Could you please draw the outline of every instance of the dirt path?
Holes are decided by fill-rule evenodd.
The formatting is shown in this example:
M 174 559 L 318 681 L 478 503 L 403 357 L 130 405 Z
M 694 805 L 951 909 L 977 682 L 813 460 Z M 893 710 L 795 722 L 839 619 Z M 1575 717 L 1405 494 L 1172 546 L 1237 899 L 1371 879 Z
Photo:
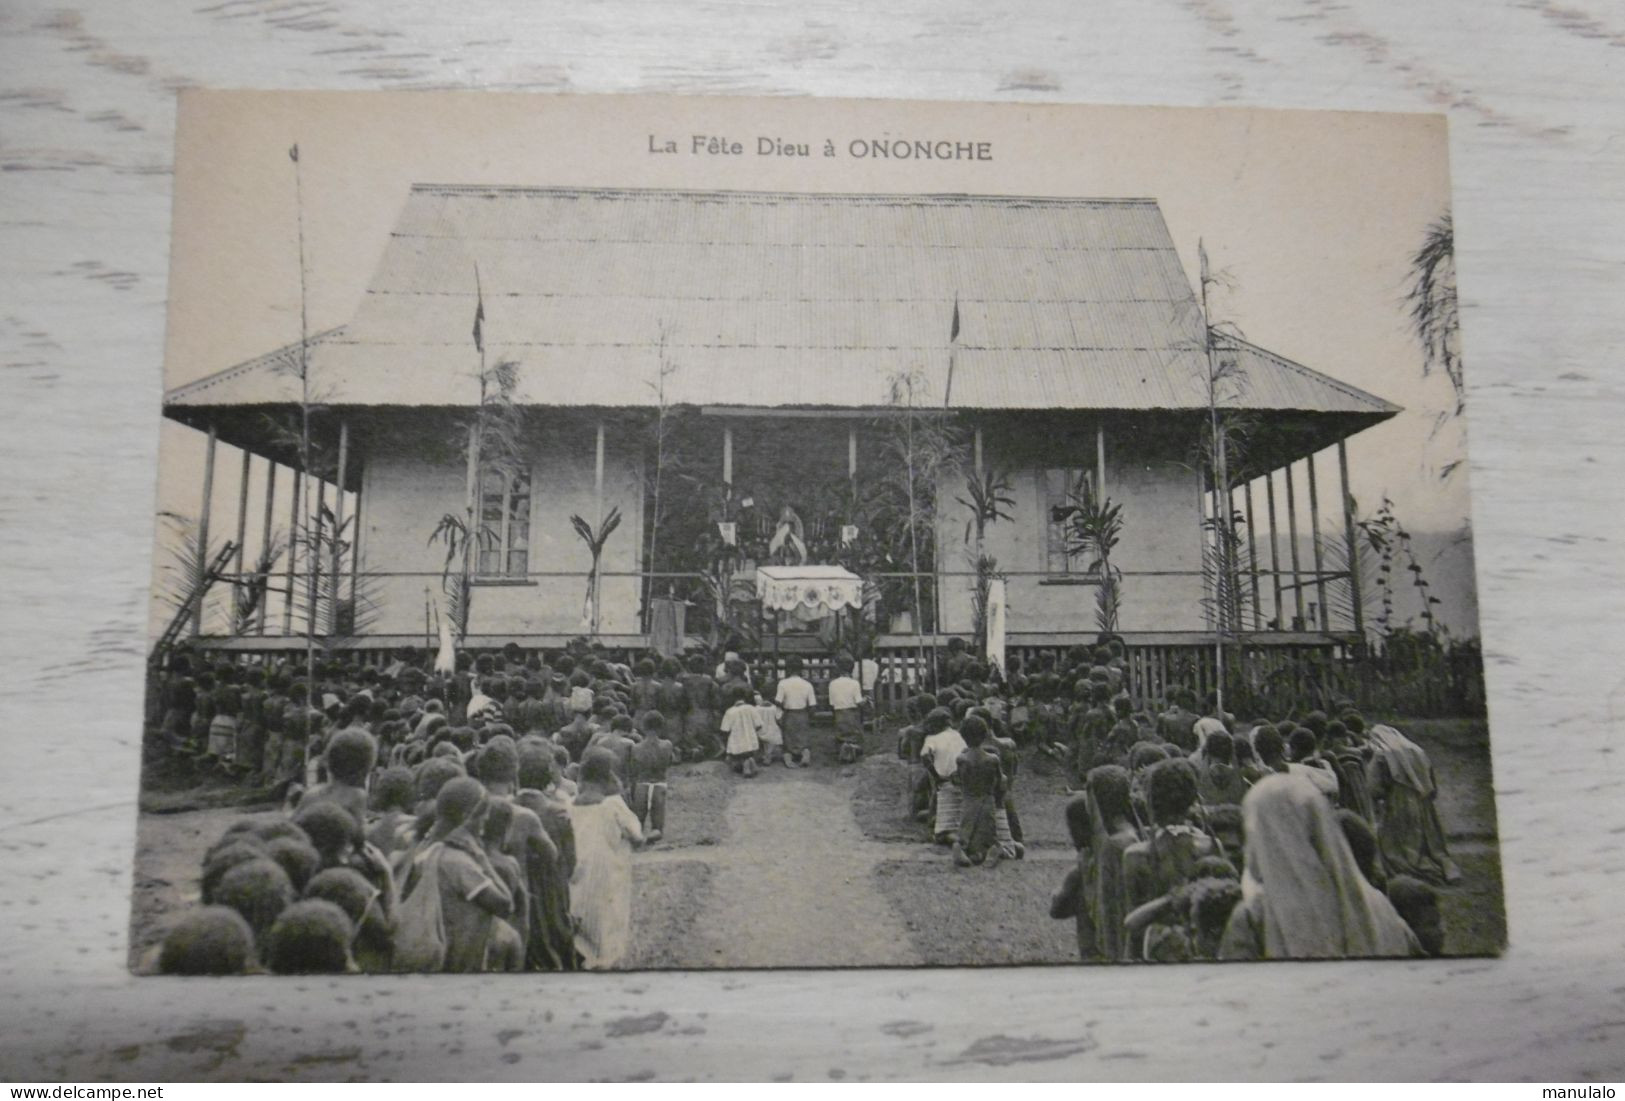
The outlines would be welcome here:
M 713 867 L 714 879 L 691 934 L 673 949 L 672 967 L 776 967 L 907 966 L 922 962 L 910 942 L 906 925 L 880 893 L 873 873 L 881 860 L 897 857 L 897 846 L 865 840 L 851 809 L 851 786 L 831 771 L 792 772 L 773 768 L 754 780 L 739 782 L 726 811 L 727 840 L 702 858 Z M 692 860 L 693 852 L 655 852 L 640 855 L 639 861 Z

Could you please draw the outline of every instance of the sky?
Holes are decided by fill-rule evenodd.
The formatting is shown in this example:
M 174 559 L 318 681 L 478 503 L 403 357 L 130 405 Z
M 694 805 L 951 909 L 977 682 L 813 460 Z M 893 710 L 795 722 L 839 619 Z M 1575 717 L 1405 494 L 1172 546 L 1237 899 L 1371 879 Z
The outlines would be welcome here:
M 1466 470 L 1442 481 L 1437 471 L 1463 455 L 1465 424 L 1436 425 L 1455 400 L 1447 379 L 1426 376 L 1404 303 L 1409 259 L 1449 202 L 1446 128 L 1442 115 L 926 103 L 868 100 L 562 97 L 477 93 L 245 93 L 186 91 L 179 112 L 165 384 L 169 389 L 298 339 L 301 329 L 297 225 L 303 209 L 308 331 L 347 322 L 361 298 L 411 184 L 416 182 L 831 191 L 938 192 L 1156 198 L 1193 285 L 1200 242 L 1229 285 L 1213 294 L 1212 313 L 1260 345 L 1401 405 L 1406 412 L 1349 440 L 1352 490 L 1365 514 L 1387 493 L 1403 523 L 1414 530 L 1454 531 L 1468 519 Z M 196 515 L 203 446 L 199 433 L 164 422 L 158 508 Z M 876 137 L 990 142 L 991 161 L 880 161 L 850 157 L 849 141 Z M 213 505 L 217 534 L 236 525 L 239 453 L 221 447 Z M 761 136 L 810 145 L 809 159 L 754 155 Z M 264 467 L 257 463 L 250 491 L 248 546 L 257 548 Z M 741 154 L 691 153 L 694 134 L 741 142 Z M 1336 501 L 1335 462 L 1322 462 L 1322 491 Z M 287 150 L 299 145 L 302 205 Z M 676 140 L 679 154 L 651 154 L 650 141 Z M 839 155 L 821 156 L 827 138 Z

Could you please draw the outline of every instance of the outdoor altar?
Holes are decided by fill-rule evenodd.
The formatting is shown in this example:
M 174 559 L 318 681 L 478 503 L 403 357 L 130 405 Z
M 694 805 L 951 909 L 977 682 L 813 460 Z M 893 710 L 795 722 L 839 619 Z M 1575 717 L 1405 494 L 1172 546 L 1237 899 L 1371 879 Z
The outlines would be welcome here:
M 784 633 L 822 633 L 833 619 L 838 633 L 839 615 L 847 609 L 861 609 L 863 605 L 863 581 L 859 576 L 839 565 L 768 565 L 757 568 L 755 587 L 763 618 L 772 622 L 775 641 Z

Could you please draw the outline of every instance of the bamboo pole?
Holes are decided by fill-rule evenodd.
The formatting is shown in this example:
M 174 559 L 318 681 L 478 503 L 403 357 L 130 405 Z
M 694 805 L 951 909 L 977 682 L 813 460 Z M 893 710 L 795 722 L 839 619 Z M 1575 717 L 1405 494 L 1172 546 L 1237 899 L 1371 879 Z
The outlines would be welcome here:
M 277 464 L 273 458 L 268 460 L 259 563 L 267 563 L 270 555 Z M 257 625 L 257 633 L 262 635 L 266 633 L 268 626 L 269 602 L 269 575 L 264 579 L 267 589 L 262 593 Z
M 1295 491 L 1292 478 L 1292 462 L 1284 468 L 1288 519 L 1289 546 L 1295 609 L 1294 630 L 1303 629 L 1305 618 L 1305 605 L 1301 580 L 1300 554 L 1297 536 L 1295 501 Z
M 1360 645 L 1364 645 L 1364 620 L 1362 578 L 1360 574 L 1354 515 L 1355 502 L 1349 490 L 1349 472 L 1346 445 L 1345 441 L 1339 440 L 1337 447 L 1339 464 L 1345 540 L 1347 545 L 1352 612 L 1355 632 L 1360 636 Z
M 1267 511 L 1269 531 L 1271 572 L 1273 591 L 1273 607 L 1277 630 L 1285 630 L 1289 627 L 1284 620 L 1282 606 L 1283 594 L 1280 569 L 1276 501 L 1274 485 L 1274 471 L 1265 474 Z
M 1316 580 L 1316 588 L 1320 622 L 1322 631 L 1329 632 L 1329 612 L 1327 607 L 1322 540 L 1319 521 L 1317 480 L 1313 453 L 1307 459 L 1310 513 L 1312 532 L 1312 551 Z
M 1256 530 L 1254 518 L 1253 479 L 1244 484 L 1244 497 L 1245 517 L 1248 534 L 1249 567 L 1251 594 L 1254 614 L 1253 618 L 1255 631 L 1261 629 L 1260 587 L 1256 546 Z
M 202 584 L 209 566 L 209 544 L 213 486 L 217 441 L 217 428 L 211 422 L 208 429 L 205 459 L 204 476 L 198 526 L 197 565 L 198 583 Z M 204 609 L 207 594 L 206 590 L 199 595 L 193 610 L 191 633 L 194 637 L 201 634 Z

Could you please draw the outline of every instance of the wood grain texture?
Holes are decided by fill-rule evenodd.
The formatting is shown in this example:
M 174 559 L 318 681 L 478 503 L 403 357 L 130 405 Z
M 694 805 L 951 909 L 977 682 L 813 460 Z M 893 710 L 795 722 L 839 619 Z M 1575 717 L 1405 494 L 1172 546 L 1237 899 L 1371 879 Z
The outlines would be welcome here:
M 0 789 L 0 1078 L 735 1078 L 1618 1078 L 1625 1074 L 1625 778 L 1619 754 L 1625 686 L 1617 661 L 1625 599 L 1619 471 L 1625 468 L 1625 313 L 1618 298 L 1625 246 L 1625 10 L 1593 0 L 1344 4 L 1322 0 L 1161 0 L 1129 3 L 758 2 L 439 5 L 421 0 L 222 0 L 200 5 L 11 1 L 0 13 L 0 395 L 10 411 L 0 492 L 0 675 L 8 764 Z M 175 89 L 192 85 L 346 89 L 480 86 L 507 90 L 642 91 L 1440 110 L 1450 113 L 1459 267 L 1471 391 L 1472 477 L 1511 946 L 1504 960 L 1430 964 L 664 975 L 230 982 L 135 981 L 123 971 L 159 404 Z

